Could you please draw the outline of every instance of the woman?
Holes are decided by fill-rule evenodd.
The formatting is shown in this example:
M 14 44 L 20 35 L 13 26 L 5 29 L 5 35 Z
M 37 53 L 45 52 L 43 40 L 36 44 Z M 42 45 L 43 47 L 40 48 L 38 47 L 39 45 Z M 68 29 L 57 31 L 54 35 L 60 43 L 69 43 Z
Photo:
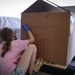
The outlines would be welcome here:
M 29 35 L 29 39 L 27 40 L 21 40 L 19 39 L 15 40 L 15 36 L 14 32 L 10 29 L 5 27 L 5 28 L 2 29 L 0 35 L 1 33 L 1 37 L 3 41 L 0 45 L 0 75 L 25 75 L 28 69 L 29 75 L 32 75 L 34 66 L 34 64 L 36 56 L 36 50 L 37 50 L 35 45 L 34 44 L 30 44 L 34 42 L 34 40 L 35 40 L 33 35 L 29 29 L 30 28 L 26 25 L 23 25 L 22 27 L 28 34 Z M 23 55 L 22 53 L 23 51 Z

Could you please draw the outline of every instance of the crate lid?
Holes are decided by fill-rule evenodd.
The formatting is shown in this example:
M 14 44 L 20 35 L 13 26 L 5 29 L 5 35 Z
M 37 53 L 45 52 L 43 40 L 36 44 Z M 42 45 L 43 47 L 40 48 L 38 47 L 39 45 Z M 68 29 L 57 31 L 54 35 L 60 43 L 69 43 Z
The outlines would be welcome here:
M 38 12 L 65 12 L 67 10 L 63 9 L 61 9 L 63 8 L 57 5 L 57 7 L 54 6 L 42 0 L 37 0 L 36 2 L 32 4 L 29 8 L 24 11 L 23 13 L 27 13 Z

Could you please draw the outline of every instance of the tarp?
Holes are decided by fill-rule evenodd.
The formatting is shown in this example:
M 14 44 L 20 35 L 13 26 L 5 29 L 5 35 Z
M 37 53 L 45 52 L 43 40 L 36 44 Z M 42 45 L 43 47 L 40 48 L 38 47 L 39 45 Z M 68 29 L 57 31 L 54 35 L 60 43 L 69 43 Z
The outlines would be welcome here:
M 0 16 L 0 29 L 4 28 L 5 27 L 11 28 L 16 34 L 16 37 L 19 38 L 20 38 L 20 35 L 21 31 L 20 33 L 21 25 L 19 24 L 21 24 L 20 20 L 21 22 L 20 18 L 7 17 Z

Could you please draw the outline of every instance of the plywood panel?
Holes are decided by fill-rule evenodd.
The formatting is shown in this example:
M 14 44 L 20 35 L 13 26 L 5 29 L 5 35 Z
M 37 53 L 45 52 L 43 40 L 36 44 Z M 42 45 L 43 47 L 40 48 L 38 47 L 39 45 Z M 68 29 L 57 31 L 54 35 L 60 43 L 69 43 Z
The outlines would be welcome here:
M 27 24 L 30 28 L 35 37 L 36 41 L 35 42 L 36 45 L 38 50 L 37 53 L 37 58 L 40 57 L 42 57 L 45 61 L 54 63 L 62 65 L 66 65 L 67 60 L 68 44 L 69 32 L 70 26 L 69 28 L 70 24 L 69 26 L 70 22 L 70 13 L 68 12 L 42 12 L 44 13 L 40 12 L 42 13 L 22 13 L 21 23 L 23 24 Z M 27 38 L 27 33 L 26 35 L 25 31 L 22 30 L 21 38 L 23 39 Z

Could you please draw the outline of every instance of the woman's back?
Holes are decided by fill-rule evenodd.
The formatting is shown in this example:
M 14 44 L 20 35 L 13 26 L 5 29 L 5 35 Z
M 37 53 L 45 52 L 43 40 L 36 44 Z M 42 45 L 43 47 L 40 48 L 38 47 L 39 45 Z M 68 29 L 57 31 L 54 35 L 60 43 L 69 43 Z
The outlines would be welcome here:
M 3 44 L 3 42 L 0 46 L 0 72 L 1 70 L 0 74 L 1 73 L 0 75 L 11 75 L 9 74 L 13 71 L 17 64 L 18 62 L 19 57 L 20 59 L 21 52 L 25 50 L 26 49 L 28 44 L 28 40 L 18 40 L 20 39 L 11 41 L 11 50 L 7 52 L 6 53 L 4 56 L 5 57 L 1 57 L 2 50 Z

